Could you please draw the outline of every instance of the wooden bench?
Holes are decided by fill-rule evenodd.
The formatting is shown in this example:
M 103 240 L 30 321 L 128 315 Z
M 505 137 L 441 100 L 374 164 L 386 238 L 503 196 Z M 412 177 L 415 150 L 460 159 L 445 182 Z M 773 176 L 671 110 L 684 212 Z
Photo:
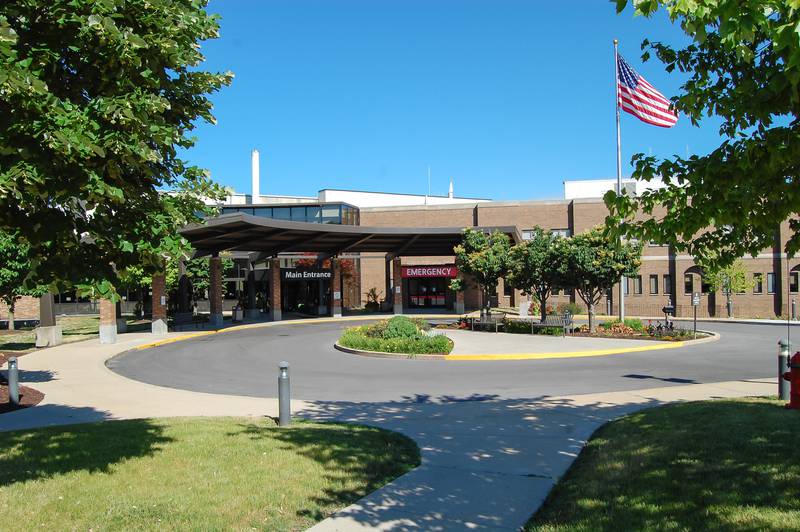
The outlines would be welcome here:
M 535 322 L 531 320 L 531 333 L 532 335 L 535 329 L 542 329 L 550 327 L 557 328 L 561 328 L 565 337 L 567 333 L 567 329 L 573 325 L 572 315 L 569 312 L 562 315 L 556 315 L 552 314 L 546 316 L 544 321 Z
M 476 324 L 480 328 L 484 326 L 494 326 L 496 333 L 499 329 L 499 324 L 501 324 L 505 318 L 505 313 L 501 312 L 495 312 L 489 311 L 488 313 L 484 314 L 477 318 L 473 317 L 471 319 L 471 330 L 475 330 Z

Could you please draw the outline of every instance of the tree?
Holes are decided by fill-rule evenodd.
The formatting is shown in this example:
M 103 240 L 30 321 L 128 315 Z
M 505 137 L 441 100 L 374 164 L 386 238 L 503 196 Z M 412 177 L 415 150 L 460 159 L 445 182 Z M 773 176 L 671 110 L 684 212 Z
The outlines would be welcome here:
M 6 304 L 8 311 L 8 327 L 10 331 L 15 328 L 14 321 L 15 306 L 18 299 L 25 295 L 40 296 L 45 292 L 41 287 L 27 288 L 23 285 L 30 273 L 29 248 L 26 244 L 20 242 L 18 236 L 10 233 L 0 232 L 0 300 Z
M 707 281 L 714 291 L 722 291 L 726 298 L 726 305 L 728 317 L 733 317 L 733 294 L 745 292 L 753 287 L 754 283 L 742 261 L 737 260 L 727 266 L 721 267 L 708 273 L 706 277 Z
M 203 60 L 199 43 L 218 36 L 218 19 L 205 11 L 207 0 L 51 0 L 24 0 L 0 3 L 0 211 L 0 229 L 17 232 L 30 249 L 35 278 L 57 286 L 95 285 L 101 295 L 111 294 L 119 272 L 140 264 L 148 273 L 163 268 L 164 258 L 182 254 L 186 244 L 175 232 L 176 225 L 198 220 L 203 198 L 217 198 L 224 193 L 202 169 L 186 164 L 178 154 L 195 143 L 190 134 L 198 120 L 213 122 L 209 95 L 229 83 L 233 75 L 206 72 L 198 68 Z
M 773 245 L 779 224 L 789 218 L 791 233 L 784 250 L 793 255 L 800 247 L 800 104 L 800 42 L 796 30 L 800 21 L 800 10 L 794 0 L 639 0 L 632 2 L 637 15 L 650 16 L 663 6 L 673 22 L 678 23 L 692 42 L 681 49 L 663 43 L 644 41 L 642 59 L 647 61 L 653 52 L 670 73 L 676 69 L 688 75 L 679 95 L 673 99 L 676 108 L 696 126 L 707 115 L 721 118 L 720 133 L 724 141 L 709 154 L 660 160 L 639 153 L 633 157 L 635 179 L 647 181 L 660 177 L 666 185 L 663 189 L 646 192 L 637 198 L 606 193 L 605 201 L 611 212 L 607 226 L 621 220 L 620 233 L 669 244 L 694 256 L 697 262 L 712 269 L 729 264 L 737 257 L 756 254 Z M 629 1 L 617 0 L 617 11 L 622 11 Z M 646 219 L 634 220 L 636 213 L 645 213 Z
M 588 308 L 590 332 L 594 332 L 594 322 L 595 306 L 606 292 L 613 288 L 614 284 L 620 281 L 621 276 L 630 277 L 635 276 L 641 263 L 642 246 L 638 243 L 622 243 L 616 238 L 608 234 L 603 227 L 599 226 L 585 232 L 563 240 L 564 257 L 559 266 L 564 284 L 575 289 Z
M 489 233 L 469 228 L 463 230 L 462 243 L 454 247 L 454 254 L 456 258 L 456 264 L 460 271 L 474 278 L 482 292 L 485 311 L 490 308 L 490 295 L 496 292 L 498 280 L 506 274 L 508 267 L 509 253 L 511 246 L 509 237 L 505 234 L 498 231 Z M 464 283 L 456 283 L 458 291 L 464 289 Z
M 531 238 L 512 247 L 509 253 L 509 263 L 507 281 L 514 287 L 521 290 L 525 294 L 534 297 L 541 307 L 541 320 L 545 320 L 547 314 L 546 305 L 553 289 L 559 287 L 564 283 L 558 263 L 563 259 L 562 238 L 535 226 L 531 232 Z

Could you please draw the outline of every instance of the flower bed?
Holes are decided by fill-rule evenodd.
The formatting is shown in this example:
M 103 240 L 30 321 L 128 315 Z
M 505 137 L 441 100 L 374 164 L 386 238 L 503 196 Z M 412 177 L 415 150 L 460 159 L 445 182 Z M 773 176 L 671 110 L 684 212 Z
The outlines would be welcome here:
M 395 316 L 388 320 L 383 320 L 373 324 L 350 328 L 346 329 L 338 341 L 339 345 L 349 348 L 366 351 L 409 354 L 448 354 L 453 348 L 453 341 L 442 334 L 432 334 L 430 326 L 426 321 L 418 319 L 411 319 L 404 316 Z

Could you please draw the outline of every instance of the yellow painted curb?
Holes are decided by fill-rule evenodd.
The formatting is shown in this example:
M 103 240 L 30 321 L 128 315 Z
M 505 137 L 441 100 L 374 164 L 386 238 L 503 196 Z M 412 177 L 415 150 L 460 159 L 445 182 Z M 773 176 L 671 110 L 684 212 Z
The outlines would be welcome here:
M 608 349 L 567 352 L 533 353 L 489 354 L 451 354 L 444 357 L 445 360 L 457 361 L 478 361 L 482 360 L 486 361 L 507 360 L 527 360 L 569 358 L 590 357 L 639 352 L 679 348 L 684 346 L 686 342 L 681 341 L 649 346 L 631 347 L 627 348 L 623 347 Z

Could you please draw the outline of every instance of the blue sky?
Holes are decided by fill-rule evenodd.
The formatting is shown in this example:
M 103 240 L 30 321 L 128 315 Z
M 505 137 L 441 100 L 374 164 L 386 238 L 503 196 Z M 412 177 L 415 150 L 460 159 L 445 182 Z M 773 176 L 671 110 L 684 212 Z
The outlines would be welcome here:
M 662 15 L 650 20 L 624 13 L 617 16 L 613 4 L 602 0 L 584 0 L 569 3 L 522 0 L 315 0 L 212 0 L 210 10 L 222 16 L 220 39 L 202 44 L 208 69 L 235 72 L 233 84 L 213 97 L 218 124 L 197 127 L 198 145 L 185 155 L 191 162 L 210 169 L 214 179 L 241 192 L 250 192 L 250 149 L 261 150 L 262 193 L 312 195 L 321 188 L 343 188 L 425 194 L 428 188 L 427 167 L 431 167 L 432 194 L 445 194 L 452 176 L 457 195 L 498 199 L 541 199 L 562 197 L 562 180 L 615 177 L 615 146 L 612 38 L 620 38 L 620 51 L 632 66 L 668 97 L 676 93 L 682 79 L 680 74 L 666 74 L 658 61 L 641 64 L 639 44 L 643 38 L 682 44 L 685 36 Z M 628 174 L 631 154 L 641 151 L 663 156 L 707 152 L 719 144 L 717 121 L 709 120 L 697 129 L 684 118 L 674 129 L 655 128 L 622 114 L 623 173 Z

